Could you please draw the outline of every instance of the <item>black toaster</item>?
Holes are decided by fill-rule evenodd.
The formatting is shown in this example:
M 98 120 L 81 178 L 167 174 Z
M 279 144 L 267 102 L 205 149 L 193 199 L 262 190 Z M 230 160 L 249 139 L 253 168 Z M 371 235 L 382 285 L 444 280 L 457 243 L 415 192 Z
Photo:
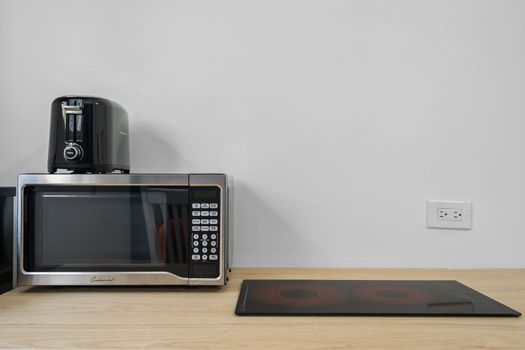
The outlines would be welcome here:
M 104 98 L 81 96 L 65 96 L 57 98 L 52 102 L 48 162 L 48 173 L 54 173 L 60 170 L 64 170 L 75 173 L 109 173 L 116 172 L 129 173 L 130 169 L 129 154 L 129 127 L 127 113 L 119 104 Z

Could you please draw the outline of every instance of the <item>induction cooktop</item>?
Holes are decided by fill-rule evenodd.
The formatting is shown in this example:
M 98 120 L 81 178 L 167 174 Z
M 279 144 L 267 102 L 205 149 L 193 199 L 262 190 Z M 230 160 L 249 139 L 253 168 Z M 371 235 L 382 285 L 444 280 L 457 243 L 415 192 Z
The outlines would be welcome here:
M 519 317 L 520 313 L 456 281 L 430 280 L 243 280 L 235 313 L 241 316 L 273 315 L 308 316 L 352 315 L 359 316 L 480 316 Z

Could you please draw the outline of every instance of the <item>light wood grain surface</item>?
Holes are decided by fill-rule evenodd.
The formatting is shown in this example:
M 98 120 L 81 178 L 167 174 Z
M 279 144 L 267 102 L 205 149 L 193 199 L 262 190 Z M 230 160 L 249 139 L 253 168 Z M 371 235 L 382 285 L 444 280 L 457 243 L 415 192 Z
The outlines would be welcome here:
M 91 288 L 49 287 L 20 288 L 0 296 L 0 348 L 48 349 L 52 348 L 83 349 L 356 349 L 525 349 L 525 318 L 381 317 L 239 317 L 233 314 L 241 281 L 247 279 L 299 278 L 308 279 L 455 279 L 521 312 L 525 311 L 525 270 L 502 270 L 350 269 L 234 269 L 230 283 L 224 288 L 142 288 L 113 287 Z

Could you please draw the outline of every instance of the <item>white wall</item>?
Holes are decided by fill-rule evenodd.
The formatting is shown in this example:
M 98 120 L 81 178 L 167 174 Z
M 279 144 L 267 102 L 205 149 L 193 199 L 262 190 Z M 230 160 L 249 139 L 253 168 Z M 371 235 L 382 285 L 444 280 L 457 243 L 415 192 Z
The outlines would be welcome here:
M 130 117 L 132 166 L 134 172 L 226 172 L 236 176 L 234 265 L 241 266 L 388 267 L 525 267 L 525 1 L 386 1 L 313 1 L 291 0 L 267 1 L 129 1 L 125 0 L 43 1 L 0 0 L 0 183 L 14 185 L 18 172 L 46 170 L 50 102 L 63 94 L 88 94 L 112 98 L 127 108 Z M 469 232 L 425 229 L 425 203 L 427 199 L 472 199 L 475 225 Z

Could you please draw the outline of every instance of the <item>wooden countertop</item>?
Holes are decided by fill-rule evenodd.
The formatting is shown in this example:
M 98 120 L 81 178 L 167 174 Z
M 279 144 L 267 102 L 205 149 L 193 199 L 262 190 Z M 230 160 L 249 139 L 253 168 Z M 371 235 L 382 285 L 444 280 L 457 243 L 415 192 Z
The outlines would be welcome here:
M 230 284 L 222 288 L 152 288 L 104 287 L 94 288 L 48 287 L 20 288 L 0 296 L 0 348 L 133 349 L 388 349 L 525 349 L 525 315 L 519 318 L 387 317 L 238 317 L 233 313 L 242 279 L 302 278 L 307 279 L 455 279 L 521 312 L 525 312 L 525 269 L 507 270 L 351 269 L 233 269 Z

